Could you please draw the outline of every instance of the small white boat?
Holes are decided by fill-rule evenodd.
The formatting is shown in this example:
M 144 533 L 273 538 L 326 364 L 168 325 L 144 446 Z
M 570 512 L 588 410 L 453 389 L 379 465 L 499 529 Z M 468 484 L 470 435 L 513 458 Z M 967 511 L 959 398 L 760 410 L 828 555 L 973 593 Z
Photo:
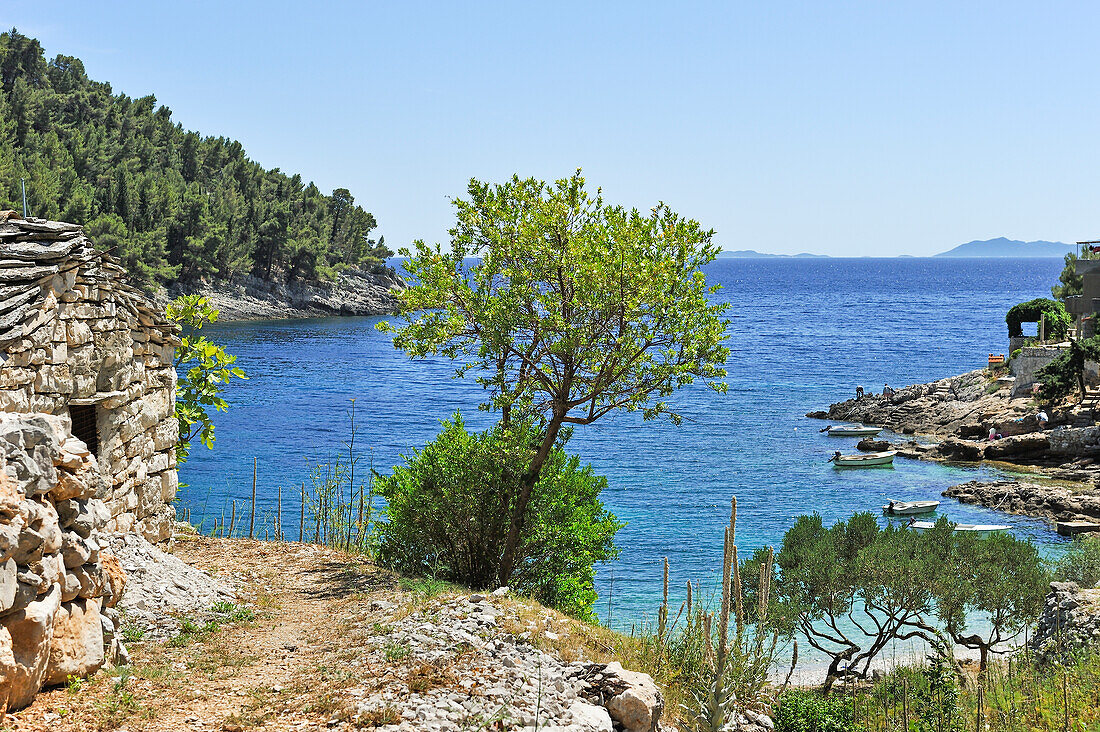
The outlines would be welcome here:
M 894 457 L 898 451 L 890 450 L 892 451 L 876 452 L 852 455 L 841 455 L 838 451 L 830 460 L 837 468 L 882 466 L 892 464 Z
M 829 436 L 852 437 L 876 436 L 881 432 L 882 428 L 867 426 L 860 424 L 847 424 L 827 427 L 827 432 Z
M 985 525 L 963 524 L 953 524 L 954 531 L 971 532 L 981 534 L 986 534 L 1004 531 L 1011 529 L 1008 525 Z M 917 531 L 923 532 L 931 529 L 936 525 L 932 522 L 926 521 L 911 521 L 908 526 Z
M 890 501 L 888 504 L 883 506 L 883 513 L 887 515 L 902 516 L 929 513 L 935 511 L 941 502 L 937 501 Z

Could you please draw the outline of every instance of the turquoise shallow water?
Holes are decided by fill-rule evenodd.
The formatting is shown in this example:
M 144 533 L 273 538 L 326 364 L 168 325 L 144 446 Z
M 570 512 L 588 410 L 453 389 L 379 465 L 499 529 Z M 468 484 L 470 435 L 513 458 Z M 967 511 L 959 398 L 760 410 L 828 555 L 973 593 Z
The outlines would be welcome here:
M 617 537 L 623 555 L 599 571 L 600 615 L 623 627 L 653 614 L 661 592 L 661 558 L 669 557 L 674 588 L 690 579 L 711 587 L 720 564 L 722 527 L 727 523 L 730 495 L 739 500 L 738 546 L 744 552 L 778 542 L 796 515 L 817 511 L 830 523 L 859 510 L 878 511 L 885 499 L 933 499 L 947 486 L 991 473 L 988 469 L 952 467 L 899 459 L 892 469 L 838 471 L 824 462 L 833 449 L 856 441 L 820 435 L 821 422 L 802 415 L 852 395 L 857 384 L 880 391 L 884 381 L 896 386 L 938 379 L 983 366 L 988 353 L 1006 351 L 1005 311 L 1014 303 L 1047 294 L 1062 267 L 1059 260 L 818 259 L 726 260 L 711 264 L 707 274 L 725 287 L 718 296 L 733 304 L 727 396 L 692 387 L 673 397 L 686 419 L 680 428 L 621 414 L 576 431 L 570 447 L 610 479 L 604 501 L 627 524 Z M 196 449 L 182 472 L 181 508 L 190 509 L 193 520 L 228 513 L 228 501 L 250 495 L 253 456 L 259 460 L 259 508 L 274 514 L 277 486 L 284 486 L 287 533 L 297 536 L 297 485 L 307 477 L 306 460 L 332 453 L 346 436 L 348 400 L 356 398 L 361 445 L 373 448 L 375 467 L 383 472 L 437 432 L 439 420 L 462 408 L 472 426 L 486 425 L 494 417 L 475 411 L 482 392 L 472 380 L 454 380 L 447 360 L 411 361 L 375 329 L 376 317 L 220 324 L 209 329 L 252 376 L 229 389 L 230 410 L 217 416 L 216 450 Z M 1062 541 L 1041 522 L 943 500 L 943 512 L 958 522 L 1004 523 L 1056 554 Z

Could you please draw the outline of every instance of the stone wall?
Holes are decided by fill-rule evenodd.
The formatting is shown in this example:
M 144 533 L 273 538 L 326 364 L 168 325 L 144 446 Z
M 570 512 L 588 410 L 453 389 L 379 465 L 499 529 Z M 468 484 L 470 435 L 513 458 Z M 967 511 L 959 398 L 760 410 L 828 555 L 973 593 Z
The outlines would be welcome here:
M 95 490 L 108 512 L 107 529 L 113 531 L 137 531 L 153 542 L 169 538 L 174 513 L 170 504 L 177 490 L 175 447 L 179 431 L 174 414 L 174 348 L 178 342 L 174 329 L 144 295 L 126 283 L 123 269 L 114 259 L 94 249 L 79 226 L 48 221 L 0 218 L 0 388 L 0 412 L 44 413 L 68 417 L 72 408 L 83 409 L 95 426 L 97 469 L 102 479 Z
M 1080 651 L 1096 647 L 1100 642 L 1100 589 L 1084 589 L 1072 582 L 1052 582 L 1045 600 L 1043 612 L 1030 642 L 1040 662 L 1065 663 Z
M 1077 428 L 1060 428 L 1049 432 L 1050 451 L 1055 454 L 1079 457 L 1097 454 L 1100 450 L 1100 426 L 1092 426 Z
M 1020 354 L 1011 360 L 1011 370 L 1015 378 L 1013 389 L 1013 396 L 1019 395 L 1030 389 L 1036 381 L 1036 373 L 1044 366 L 1057 358 L 1068 346 L 1056 345 L 1058 346 L 1030 346 L 1020 349 Z
M 70 676 L 84 677 L 100 669 L 108 655 L 118 651 L 111 614 L 122 593 L 125 580 L 118 562 L 100 550 L 100 531 L 109 520 L 104 501 L 94 497 L 101 479 L 97 461 L 82 442 L 72 437 L 65 416 L 0 414 L 0 711 L 27 706 L 42 686 L 66 683 Z

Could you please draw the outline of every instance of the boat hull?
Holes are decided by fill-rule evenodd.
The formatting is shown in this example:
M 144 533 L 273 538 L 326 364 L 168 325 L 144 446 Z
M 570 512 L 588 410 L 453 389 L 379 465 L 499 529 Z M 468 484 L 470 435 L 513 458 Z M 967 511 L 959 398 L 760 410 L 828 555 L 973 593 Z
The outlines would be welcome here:
M 829 436 L 846 437 L 858 437 L 877 436 L 882 430 L 881 428 L 869 427 L 842 427 L 830 428 L 827 433 Z
M 989 534 L 1002 532 L 1011 529 L 1006 525 L 981 525 L 957 524 L 953 527 L 955 531 L 978 534 L 980 536 L 988 536 Z M 923 532 L 932 529 L 935 525 L 934 523 L 925 521 L 915 521 L 908 526 L 916 531 Z
M 939 501 L 920 501 L 906 502 L 897 501 L 883 506 L 883 513 L 887 515 L 900 516 L 905 516 L 916 515 L 934 512 L 939 506 Z
M 856 455 L 840 456 L 833 459 L 834 466 L 838 468 L 850 468 L 883 466 L 892 464 L 896 451 L 890 451 L 881 453 L 870 453 L 863 455 Z

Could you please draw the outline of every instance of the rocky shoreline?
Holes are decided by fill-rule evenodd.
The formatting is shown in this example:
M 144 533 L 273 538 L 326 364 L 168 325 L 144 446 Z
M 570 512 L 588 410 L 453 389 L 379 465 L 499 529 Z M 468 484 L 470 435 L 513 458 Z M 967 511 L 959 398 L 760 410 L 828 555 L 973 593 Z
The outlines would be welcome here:
M 942 495 L 964 503 L 980 505 L 1008 513 L 1045 518 L 1056 521 L 1077 521 L 1100 522 L 1100 495 L 1094 491 L 1076 491 L 1064 486 L 1014 480 L 971 481 L 948 488 Z
M 290 285 L 268 282 L 252 276 L 243 277 L 230 283 L 205 284 L 174 284 L 167 289 L 166 298 L 172 298 L 186 294 L 199 294 L 205 296 L 213 308 L 219 309 L 219 321 L 230 321 L 338 316 L 367 316 L 391 314 L 399 310 L 397 294 L 408 285 L 391 267 L 378 272 L 355 269 L 343 270 L 335 283 L 297 283 Z
M 907 458 L 959 463 L 997 462 L 1010 470 L 1029 473 L 1028 479 L 966 482 L 943 491 L 946 497 L 999 510 L 1056 521 L 1100 521 L 1100 428 L 1088 411 L 1075 406 L 1048 410 L 1049 422 L 1042 426 L 1037 417 L 1040 407 L 1030 396 L 1012 397 L 1010 384 L 998 380 L 988 370 L 981 369 L 958 376 L 898 389 L 893 396 L 869 395 L 833 404 L 827 410 L 812 412 L 806 416 L 840 422 L 857 422 L 877 426 L 914 438 L 902 440 L 863 440 L 858 447 L 865 450 L 892 449 Z M 987 439 L 991 429 L 999 438 Z

